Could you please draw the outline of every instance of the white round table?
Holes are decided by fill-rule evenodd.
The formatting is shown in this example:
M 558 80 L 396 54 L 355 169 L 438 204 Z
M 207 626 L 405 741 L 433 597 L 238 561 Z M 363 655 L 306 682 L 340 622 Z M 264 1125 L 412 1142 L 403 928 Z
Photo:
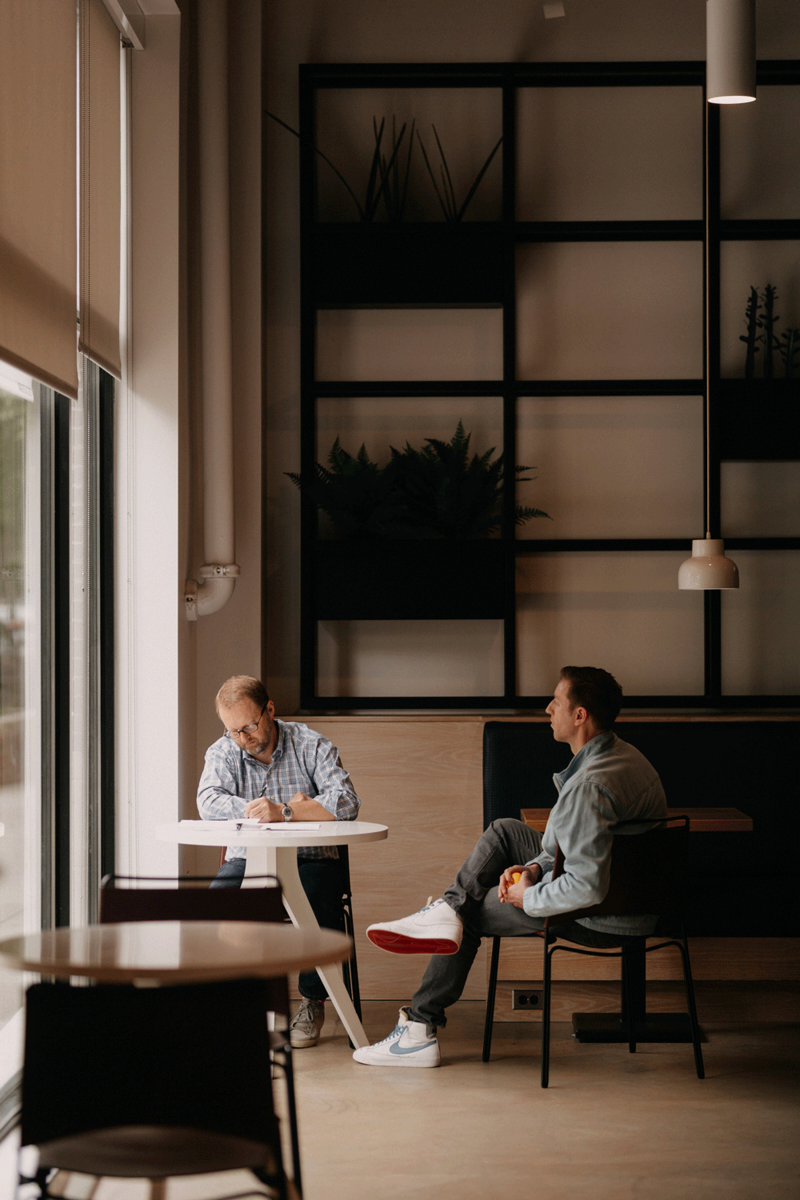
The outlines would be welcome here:
M 332 964 L 341 961 L 350 954 L 351 940 L 339 931 L 300 929 L 288 925 L 243 921 L 148 921 L 103 924 L 84 927 L 62 927 L 0 941 L 0 964 L 13 969 L 64 978 L 79 976 L 107 983 L 173 984 L 257 977 L 279 977 L 323 963 Z
M 328 845 L 349 845 L 384 840 L 388 835 L 388 828 L 384 825 L 360 821 L 322 821 L 316 830 L 280 831 L 244 829 L 233 832 L 227 822 L 182 821 L 156 826 L 156 835 L 159 840 L 192 845 L 225 846 L 229 845 L 244 846 L 247 850 L 246 871 L 242 886 L 248 886 L 248 876 L 267 874 L 276 876 L 281 883 L 285 909 L 297 929 L 320 930 L 300 880 L 296 853 L 298 849 Z M 319 975 L 351 1041 L 357 1047 L 367 1046 L 369 1042 L 345 986 L 340 968 L 314 963 Z M 219 830 L 212 828 L 216 824 L 221 825 Z

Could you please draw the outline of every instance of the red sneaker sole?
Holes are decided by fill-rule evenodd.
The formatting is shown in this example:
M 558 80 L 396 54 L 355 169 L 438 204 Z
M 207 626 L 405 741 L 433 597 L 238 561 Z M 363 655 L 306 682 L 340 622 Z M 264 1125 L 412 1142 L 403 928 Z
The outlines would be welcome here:
M 456 953 L 459 947 L 452 939 L 440 938 L 414 938 L 384 930 L 376 930 L 367 932 L 368 939 L 382 950 L 398 954 L 431 954 L 448 955 Z

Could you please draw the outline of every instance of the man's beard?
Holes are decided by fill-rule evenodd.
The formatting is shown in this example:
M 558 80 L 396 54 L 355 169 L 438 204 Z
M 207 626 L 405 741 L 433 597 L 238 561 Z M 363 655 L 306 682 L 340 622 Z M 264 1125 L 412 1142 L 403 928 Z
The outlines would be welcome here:
M 245 747 L 246 751 L 252 755 L 257 755 L 262 753 L 269 748 L 273 738 L 273 724 L 270 722 L 267 727 L 266 734 L 266 740 L 260 741 L 254 744 Z

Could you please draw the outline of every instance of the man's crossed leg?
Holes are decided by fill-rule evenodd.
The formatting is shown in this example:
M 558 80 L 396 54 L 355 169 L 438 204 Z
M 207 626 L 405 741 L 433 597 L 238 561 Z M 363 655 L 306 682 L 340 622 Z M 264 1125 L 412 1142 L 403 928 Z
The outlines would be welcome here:
M 409 1006 L 401 1008 L 397 1026 L 385 1040 L 353 1052 L 355 1061 L 369 1065 L 420 1067 L 439 1066 L 440 1060 L 437 1029 L 446 1025 L 446 1008 L 459 999 L 482 938 L 497 935 L 519 936 L 542 930 L 543 920 L 528 917 L 520 908 L 501 902 L 498 892 L 499 879 L 510 864 L 527 864 L 541 852 L 541 835 L 520 821 L 505 818 L 488 826 L 442 898 L 404 919 L 370 926 L 366 932 L 372 942 L 388 952 L 433 954 Z

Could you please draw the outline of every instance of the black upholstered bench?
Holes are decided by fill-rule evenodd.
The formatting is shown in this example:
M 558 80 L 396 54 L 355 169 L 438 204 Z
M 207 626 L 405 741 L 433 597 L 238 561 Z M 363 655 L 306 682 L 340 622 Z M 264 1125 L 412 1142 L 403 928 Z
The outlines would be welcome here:
M 690 890 L 687 931 L 692 936 L 795 936 L 800 835 L 800 720 L 790 717 L 748 718 L 719 716 L 712 718 L 621 718 L 614 727 L 619 736 L 639 748 L 660 772 L 670 807 L 736 807 L 754 819 L 752 833 L 706 833 L 690 838 Z M 483 758 L 483 825 L 503 816 L 519 818 L 521 807 L 551 807 L 558 799 L 552 776 L 569 764 L 570 747 L 554 741 L 548 721 L 534 720 L 489 720 L 484 727 Z

